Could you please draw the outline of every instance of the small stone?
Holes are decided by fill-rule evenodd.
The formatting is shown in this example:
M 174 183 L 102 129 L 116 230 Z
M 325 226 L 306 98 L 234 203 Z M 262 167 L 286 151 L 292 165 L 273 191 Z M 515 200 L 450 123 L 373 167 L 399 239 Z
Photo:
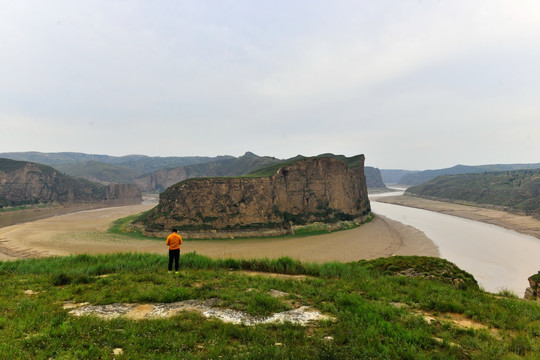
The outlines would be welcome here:
M 272 289 L 268 292 L 271 297 L 278 298 L 284 297 L 288 295 L 288 293 L 273 289 Z
M 283 344 L 278 342 L 279 343 L 275 343 L 274 345 L 279 347 L 282 346 L 283 346 Z
M 115 355 L 119 355 L 123 354 L 123 349 L 121 348 L 116 348 L 113 350 L 113 354 Z
M 37 294 L 31 290 L 27 290 L 23 293 L 27 295 L 32 295 Z
M 334 337 L 332 336 L 327 336 L 323 338 L 325 339 L 324 340 L 329 342 L 334 340 Z

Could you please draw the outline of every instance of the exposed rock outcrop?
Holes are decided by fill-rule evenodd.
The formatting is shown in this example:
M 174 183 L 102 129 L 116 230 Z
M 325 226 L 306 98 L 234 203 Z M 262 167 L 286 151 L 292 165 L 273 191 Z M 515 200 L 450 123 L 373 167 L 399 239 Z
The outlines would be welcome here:
M 540 270 L 537 274 L 530 277 L 528 279 L 530 287 L 527 288 L 525 292 L 524 298 L 526 299 L 539 301 L 540 303 Z
M 0 159 L 0 205 L 17 205 L 43 203 L 58 203 L 65 204 L 114 200 L 131 201 L 142 201 L 141 192 L 135 185 L 127 184 L 102 185 L 85 180 L 64 175 L 49 166 L 28 162 L 24 162 L 5 159 Z
M 132 184 L 111 184 L 106 187 L 105 192 L 105 200 L 131 200 L 129 199 L 138 200 L 142 200 L 141 191 L 136 185 Z
M 366 166 L 364 169 L 364 175 L 365 173 L 367 187 L 370 189 L 386 189 L 386 187 L 383 181 L 380 170 L 377 168 Z
M 256 178 L 243 177 L 229 178 L 206 178 L 190 179 L 174 185 L 161 194 L 159 204 L 149 213 L 140 219 L 147 232 L 160 232 L 175 227 L 185 230 L 210 231 L 220 231 L 264 229 L 288 229 L 293 225 L 320 221 L 333 222 L 358 218 L 369 213 L 370 209 L 364 172 L 362 155 L 361 166 L 351 170 L 344 162 L 333 158 L 310 158 L 299 160 L 291 164 L 280 168 L 273 176 Z

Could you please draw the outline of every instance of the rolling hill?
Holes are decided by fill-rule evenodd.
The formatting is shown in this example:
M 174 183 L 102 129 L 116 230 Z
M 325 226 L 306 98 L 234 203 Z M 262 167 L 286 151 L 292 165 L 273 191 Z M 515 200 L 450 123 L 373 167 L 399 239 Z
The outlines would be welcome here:
M 447 200 L 460 201 L 501 206 L 514 210 L 522 211 L 528 214 L 540 214 L 540 169 L 531 169 L 529 170 L 518 170 L 469 174 L 448 175 L 438 177 L 420 185 L 408 188 L 406 193 L 421 196 Z

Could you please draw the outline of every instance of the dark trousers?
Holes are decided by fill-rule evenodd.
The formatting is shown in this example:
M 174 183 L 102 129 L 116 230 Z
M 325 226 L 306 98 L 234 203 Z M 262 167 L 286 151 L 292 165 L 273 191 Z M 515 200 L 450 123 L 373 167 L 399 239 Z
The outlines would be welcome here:
M 179 263 L 180 253 L 180 249 L 175 249 L 177 250 L 169 250 L 169 257 L 168 270 L 171 271 L 172 271 L 173 261 L 174 260 L 175 267 L 175 271 L 178 271 L 179 269 Z

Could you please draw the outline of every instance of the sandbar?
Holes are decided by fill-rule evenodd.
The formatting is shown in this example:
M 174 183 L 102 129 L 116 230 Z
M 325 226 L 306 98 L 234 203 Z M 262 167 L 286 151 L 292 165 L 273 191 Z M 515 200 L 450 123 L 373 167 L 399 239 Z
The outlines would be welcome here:
M 347 262 L 396 255 L 440 256 L 437 247 L 424 233 L 408 225 L 377 215 L 374 220 L 357 228 L 320 235 L 301 237 L 219 240 L 186 240 L 182 246 L 182 253 L 193 252 L 215 258 L 267 258 L 271 259 L 286 256 L 306 262 L 323 262 L 334 261 Z M 110 234 L 107 230 L 115 219 L 146 211 L 156 204 L 142 204 L 99 209 L 72 213 L 0 228 L 0 260 L 82 254 L 98 254 L 124 252 L 140 252 L 166 254 L 168 250 L 163 239 L 155 239 L 141 240 L 122 235 Z

